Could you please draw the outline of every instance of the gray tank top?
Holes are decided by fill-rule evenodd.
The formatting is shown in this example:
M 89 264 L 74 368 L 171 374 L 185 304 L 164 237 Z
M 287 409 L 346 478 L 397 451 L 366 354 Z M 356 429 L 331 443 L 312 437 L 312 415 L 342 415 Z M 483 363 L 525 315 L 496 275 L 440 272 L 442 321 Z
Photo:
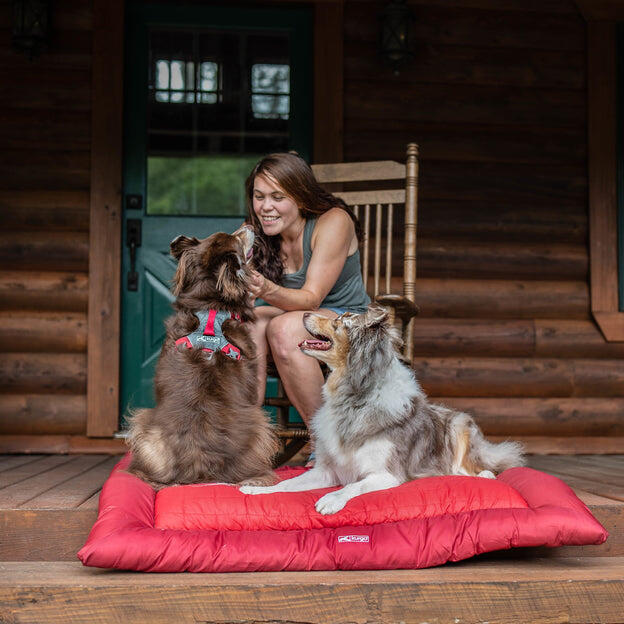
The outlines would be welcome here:
M 320 308 L 337 308 L 356 313 L 365 312 L 370 301 L 365 289 L 361 274 L 360 257 L 359 249 L 356 252 L 347 257 L 343 269 L 334 285 L 321 304 Z M 305 283 L 308 267 L 312 256 L 311 243 L 312 234 L 318 219 L 308 219 L 305 225 L 303 237 L 303 251 L 304 259 L 301 268 L 296 272 L 283 274 L 281 285 L 287 288 L 301 288 Z

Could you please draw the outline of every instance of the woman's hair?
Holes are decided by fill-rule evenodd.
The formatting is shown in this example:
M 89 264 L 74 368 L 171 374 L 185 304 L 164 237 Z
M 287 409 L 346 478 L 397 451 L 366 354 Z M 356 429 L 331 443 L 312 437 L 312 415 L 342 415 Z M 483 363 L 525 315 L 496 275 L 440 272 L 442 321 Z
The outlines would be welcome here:
M 246 182 L 246 199 L 249 222 L 253 225 L 256 237 L 254 245 L 254 263 L 258 271 L 272 281 L 280 283 L 283 272 L 283 264 L 280 253 L 281 241 L 279 236 L 268 236 L 264 233 L 261 225 L 253 209 L 253 193 L 255 177 L 263 175 L 276 182 L 298 206 L 302 216 L 307 220 L 322 214 L 335 207 L 345 210 L 354 223 L 357 237 L 361 239 L 361 227 L 355 215 L 342 199 L 336 197 L 322 188 L 315 178 L 311 168 L 296 152 L 269 154 L 260 160 L 251 172 Z

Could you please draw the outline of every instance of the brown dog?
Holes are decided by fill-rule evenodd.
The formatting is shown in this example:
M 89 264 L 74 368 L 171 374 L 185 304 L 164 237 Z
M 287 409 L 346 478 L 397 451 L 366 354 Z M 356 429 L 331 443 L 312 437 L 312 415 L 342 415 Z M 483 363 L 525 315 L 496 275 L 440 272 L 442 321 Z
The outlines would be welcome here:
M 166 334 L 154 380 L 157 406 L 152 409 L 142 409 L 132 415 L 127 442 L 132 451 L 132 460 L 128 470 L 157 488 L 168 485 L 208 482 L 266 485 L 275 483 L 270 461 L 278 449 L 277 441 L 265 413 L 257 404 L 256 351 L 247 325 L 255 317 L 248 293 L 249 261 L 254 238 L 253 231 L 246 226 L 232 235 L 217 233 L 203 240 L 181 236 L 171 242 L 171 253 L 179 262 L 174 280 L 175 314 L 166 321 Z

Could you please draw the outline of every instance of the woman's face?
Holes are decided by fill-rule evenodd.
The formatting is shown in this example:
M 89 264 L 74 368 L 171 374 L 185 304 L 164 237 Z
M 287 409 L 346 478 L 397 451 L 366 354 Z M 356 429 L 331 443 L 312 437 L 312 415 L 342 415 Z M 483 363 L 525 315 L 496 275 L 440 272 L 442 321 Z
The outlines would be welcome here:
M 253 195 L 253 210 L 259 220 L 265 234 L 271 236 L 291 232 L 299 232 L 302 218 L 298 207 L 294 200 L 286 194 L 276 181 L 261 174 L 254 178 Z

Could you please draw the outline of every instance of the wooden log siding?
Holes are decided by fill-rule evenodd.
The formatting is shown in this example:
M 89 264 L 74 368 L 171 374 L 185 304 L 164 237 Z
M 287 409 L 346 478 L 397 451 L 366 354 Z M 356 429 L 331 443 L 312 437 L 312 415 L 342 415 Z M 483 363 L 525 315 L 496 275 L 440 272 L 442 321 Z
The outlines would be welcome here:
M 508 435 L 531 439 L 531 449 L 550 447 L 555 453 L 583 449 L 583 435 L 594 441 L 589 446 L 603 448 L 608 436 L 621 437 L 624 431 L 623 363 L 624 343 L 607 343 L 591 316 L 588 273 L 587 80 L 586 25 L 573 0 L 533 3 L 483 1 L 467 3 L 438 0 L 407 0 L 415 16 L 415 57 L 396 74 L 382 64 L 376 53 L 377 20 L 366 0 L 345 3 L 345 147 L 345 160 L 399 159 L 406 140 L 420 143 L 417 303 L 421 311 L 414 324 L 414 368 L 425 389 L 437 400 L 474 414 L 489 435 L 503 438 Z M 400 235 L 401 223 L 396 222 L 394 236 Z
M 4 83 L 12 87 L 0 93 L 0 168 L 5 172 L 0 181 L 0 446 L 17 451 L 33 451 L 45 444 L 47 451 L 67 452 L 71 445 L 68 441 L 78 439 L 86 434 L 86 344 L 87 340 L 88 254 L 91 123 L 91 88 L 92 4 L 71 0 L 65 0 L 54 7 L 54 36 L 49 49 L 33 62 L 10 48 L 10 4 L 4 4 L 0 14 L 0 28 L 5 35 L 0 41 L 0 74 Z
M 499 439 L 511 435 L 529 441 L 528 448 L 542 452 L 613 451 L 624 434 L 623 345 L 605 342 L 591 316 L 588 264 L 587 26 L 572 0 L 475 0 L 407 0 L 415 15 L 416 57 L 396 74 L 378 58 L 378 16 L 368 0 L 350 0 L 339 8 L 326 8 L 333 15 L 332 27 L 339 30 L 342 10 L 344 94 L 318 113 L 334 115 L 333 127 L 344 130 L 344 143 L 317 144 L 327 162 L 342 150 L 344 161 L 403 160 L 406 142 L 415 141 L 420 147 L 417 302 L 422 310 L 414 325 L 414 367 L 424 387 L 435 399 L 474 414 L 489 435 Z M 0 181 L 0 449 L 68 451 L 106 448 L 86 438 L 84 316 L 87 312 L 90 180 L 98 172 L 91 170 L 91 138 L 92 6 L 68 0 L 54 13 L 59 40 L 34 64 L 9 49 L 8 36 L 0 44 L 1 75 L 19 80 L 18 93 L 0 95 L 1 163 L 11 173 Z M 20 335 L 38 325 L 41 329 L 34 346 Z M 403 236 L 400 210 L 394 210 L 393 236 Z M 0 11 L 0 28 L 10 29 L 8 11 Z M 374 227 L 369 265 L 374 265 Z M 401 285 L 394 279 L 390 289 L 399 293 Z

